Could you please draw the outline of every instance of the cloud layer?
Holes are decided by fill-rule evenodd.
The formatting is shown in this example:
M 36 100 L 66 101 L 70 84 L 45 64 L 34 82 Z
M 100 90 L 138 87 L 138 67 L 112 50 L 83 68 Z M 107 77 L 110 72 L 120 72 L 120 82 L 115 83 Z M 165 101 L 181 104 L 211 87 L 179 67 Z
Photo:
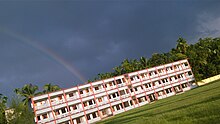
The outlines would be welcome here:
M 82 83 L 76 75 L 74 75 L 69 71 L 58 61 L 54 57 L 23 41 L 25 39 L 14 37 L 6 32 L 12 32 L 29 40 L 29 42 L 39 44 L 43 47 L 64 60 L 81 75 L 86 79 L 90 79 L 99 73 L 111 71 L 113 67 L 119 65 L 122 60 L 126 58 L 138 58 L 141 56 L 149 57 L 153 52 L 166 52 L 175 46 L 176 39 L 181 36 L 187 39 L 189 43 L 193 43 L 200 37 L 212 36 L 217 37 L 220 33 L 220 21 L 219 8 L 220 2 L 216 1 L 179 1 L 175 2 L 147 1 L 124 1 L 120 2 L 114 1 L 76 1 L 36 2 L 38 1 L 30 2 L 25 1 L 15 2 L 6 2 L 0 1 L 0 55 L 1 59 L 0 64 L 0 92 L 6 94 L 11 94 L 14 88 L 21 87 L 27 83 L 32 83 L 41 86 L 46 83 L 54 83 L 66 88 Z

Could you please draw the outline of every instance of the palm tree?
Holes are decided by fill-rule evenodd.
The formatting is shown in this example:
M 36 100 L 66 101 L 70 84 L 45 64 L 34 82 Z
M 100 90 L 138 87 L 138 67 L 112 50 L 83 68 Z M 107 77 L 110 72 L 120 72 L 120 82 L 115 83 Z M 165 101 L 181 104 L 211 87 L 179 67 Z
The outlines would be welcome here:
M 141 69 L 143 69 L 147 68 L 148 64 L 147 62 L 147 58 L 146 58 L 142 56 L 139 61 L 140 61 L 141 67 Z
M 184 54 L 186 53 L 188 45 L 185 39 L 184 39 L 180 37 L 177 41 L 177 43 L 176 50 L 181 53 Z
M 123 74 L 127 73 L 132 72 L 133 68 L 131 62 L 127 59 L 126 59 L 121 63 L 122 67 L 122 74 Z
M 38 94 L 39 94 L 41 93 L 36 93 L 37 89 L 38 91 L 38 86 L 30 84 L 26 84 L 21 88 L 16 88 L 14 91 L 16 94 L 21 96 L 25 98 L 22 100 L 25 105 L 26 105 L 30 102 L 30 98 Z
M 50 83 L 47 84 L 45 84 L 43 88 L 43 90 L 44 88 L 43 93 L 47 93 L 57 91 L 62 89 L 57 85 L 53 85 Z

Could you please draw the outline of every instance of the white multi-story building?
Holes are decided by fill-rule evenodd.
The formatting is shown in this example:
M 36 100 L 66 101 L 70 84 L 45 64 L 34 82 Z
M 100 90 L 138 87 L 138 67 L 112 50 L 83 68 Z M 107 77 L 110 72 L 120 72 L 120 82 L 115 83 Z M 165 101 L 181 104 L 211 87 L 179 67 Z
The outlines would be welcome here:
M 48 123 L 49 124 L 70 124 L 93 123 L 103 119 L 104 118 L 118 114 L 143 105 L 147 104 L 156 100 L 162 99 L 176 94 L 182 92 L 189 90 L 195 87 L 194 82 L 194 77 L 189 64 L 187 60 L 181 60 L 176 62 L 175 62 L 130 73 L 111 78 L 82 85 L 71 88 L 58 91 L 38 96 L 33 97 L 31 105 L 34 111 L 35 115 L 35 122 L 38 124 Z

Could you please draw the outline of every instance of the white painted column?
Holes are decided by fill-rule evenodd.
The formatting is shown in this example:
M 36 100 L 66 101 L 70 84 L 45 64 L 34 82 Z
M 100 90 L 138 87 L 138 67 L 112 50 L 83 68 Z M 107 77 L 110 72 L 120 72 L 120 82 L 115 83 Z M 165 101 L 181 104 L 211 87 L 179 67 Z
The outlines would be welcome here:
M 98 118 L 98 113 L 96 111 L 95 113 Z
M 122 107 L 119 103 L 119 107 L 121 111 Z
M 128 101 L 129 106 L 131 106 L 130 101 Z
M 116 105 L 115 107 L 114 105 L 114 110 L 117 111 Z
M 84 91 L 83 89 L 83 94 L 87 94 L 85 89 Z
M 89 115 L 92 121 L 93 118 L 93 115 L 91 114 L 89 114 Z
M 77 124 L 77 122 L 75 118 L 73 121 L 74 124 Z
M 40 119 L 43 120 L 43 116 L 41 115 L 40 114 Z
M 82 121 L 85 122 L 86 122 L 86 118 L 84 117 L 82 117 Z

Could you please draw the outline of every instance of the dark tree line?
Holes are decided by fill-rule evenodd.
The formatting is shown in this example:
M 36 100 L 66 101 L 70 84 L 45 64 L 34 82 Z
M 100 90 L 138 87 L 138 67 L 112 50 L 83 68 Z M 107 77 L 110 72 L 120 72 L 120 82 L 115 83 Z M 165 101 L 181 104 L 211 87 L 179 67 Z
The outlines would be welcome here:
M 155 53 L 149 58 L 144 57 L 140 57 L 140 59 L 126 59 L 122 61 L 120 65 L 113 68 L 114 72 L 101 73 L 97 75 L 94 79 L 90 81 L 90 79 L 88 82 L 105 79 L 108 78 L 139 70 L 168 63 L 173 62 L 179 60 L 188 58 L 189 61 L 196 79 L 196 80 L 200 80 L 212 76 L 216 75 L 220 73 L 220 38 L 208 38 L 200 39 L 197 43 L 188 45 L 186 39 L 180 38 L 177 41 L 176 47 L 171 49 L 169 52 L 165 53 Z

